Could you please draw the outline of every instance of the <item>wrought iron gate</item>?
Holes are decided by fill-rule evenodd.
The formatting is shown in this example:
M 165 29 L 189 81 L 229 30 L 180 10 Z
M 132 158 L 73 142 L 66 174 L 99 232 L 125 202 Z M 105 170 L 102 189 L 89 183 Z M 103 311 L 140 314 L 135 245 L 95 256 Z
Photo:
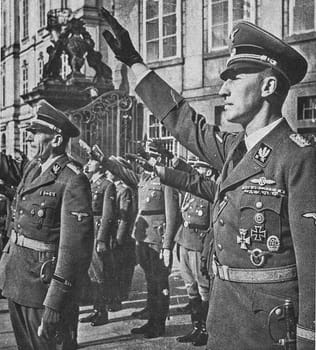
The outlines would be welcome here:
M 122 155 L 127 152 L 135 152 L 135 140 L 141 140 L 142 136 L 143 119 L 142 110 L 138 104 L 135 97 L 127 95 L 119 90 L 114 90 L 103 94 L 84 107 L 70 112 L 69 115 L 70 119 L 79 127 L 81 132 L 80 137 L 82 139 L 90 145 L 98 144 L 103 151 L 108 155 Z M 71 143 L 70 153 L 76 158 L 80 160 L 85 160 L 87 156 L 83 150 L 79 147 L 78 139 L 74 139 Z

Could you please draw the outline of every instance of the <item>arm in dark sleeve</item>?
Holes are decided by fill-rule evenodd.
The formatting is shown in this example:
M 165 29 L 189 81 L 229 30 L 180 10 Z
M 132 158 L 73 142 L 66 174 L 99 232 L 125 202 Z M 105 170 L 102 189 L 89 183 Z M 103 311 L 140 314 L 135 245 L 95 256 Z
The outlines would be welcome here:
M 77 285 L 82 277 L 87 271 L 90 264 L 93 244 L 93 218 L 91 202 L 91 192 L 89 182 L 85 175 L 80 174 L 71 178 L 67 184 L 62 199 L 60 237 L 56 269 L 54 274 L 59 279 L 52 279 L 45 299 L 43 304 L 57 311 L 61 311 L 68 300 L 69 294 Z M 61 283 L 63 279 L 66 283 Z
M 97 235 L 97 241 L 102 241 L 108 244 L 110 239 L 113 235 L 116 228 L 117 211 L 116 210 L 116 189 L 114 183 L 109 183 L 106 188 L 104 192 L 102 214 L 100 225 Z
M 308 330 L 315 330 L 315 251 L 316 229 L 316 147 L 308 147 L 302 150 L 303 155 L 299 157 L 293 157 L 293 162 L 290 167 L 289 184 L 289 198 L 288 205 L 290 228 L 295 252 L 298 275 L 299 289 L 299 304 L 298 327 Z M 297 350 L 304 350 L 314 349 L 315 341 L 309 341 L 298 336 L 297 341 Z
M 136 188 L 138 184 L 139 180 L 138 176 L 135 172 L 131 170 L 126 168 L 120 164 L 109 159 L 105 159 L 102 164 L 110 171 L 122 180 L 124 183 L 133 188 Z
M 174 160 L 173 159 L 172 165 L 175 170 L 183 171 L 189 173 L 195 171 L 193 167 L 189 164 L 183 160 L 179 158 L 178 158 Z
M 11 185 L 16 187 L 20 182 L 22 178 L 23 172 L 24 169 L 26 165 L 25 162 L 21 164 L 13 159 L 11 156 L 3 155 L 5 154 L 0 153 L 0 176 L 3 181 L 8 185 Z
M 165 167 L 165 168 L 159 167 L 158 174 L 161 180 L 161 182 L 167 185 L 193 194 L 209 201 L 210 202 L 214 202 L 214 199 L 216 191 L 216 182 L 213 181 L 197 173 L 189 173 Z
M 132 194 L 131 189 L 126 187 L 120 194 L 119 201 L 119 223 L 117 231 L 117 236 L 116 236 L 118 244 L 123 244 L 126 240 L 128 236 L 133 217 L 133 211 Z
M 206 119 L 202 116 L 196 113 L 184 99 L 181 95 L 180 95 L 164 81 L 155 72 L 149 72 L 140 82 L 136 87 L 135 91 L 141 98 L 149 109 L 164 125 L 171 134 L 183 145 L 202 160 L 207 162 L 219 171 L 221 170 L 228 151 L 235 138 L 233 134 L 219 132 L 217 128 L 206 123 Z
M 179 198 L 178 191 L 168 186 L 164 186 L 165 211 L 166 221 L 166 227 L 163 242 L 163 249 L 172 249 L 173 247 L 174 238 L 177 232 L 180 222 Z

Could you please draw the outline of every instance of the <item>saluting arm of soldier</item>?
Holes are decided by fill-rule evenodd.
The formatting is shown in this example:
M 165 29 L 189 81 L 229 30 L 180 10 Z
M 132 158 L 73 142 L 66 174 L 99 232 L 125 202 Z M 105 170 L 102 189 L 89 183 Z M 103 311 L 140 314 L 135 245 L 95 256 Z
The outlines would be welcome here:
M 103 166 L 110 171 L 118 177 L 129 186 L 133 188 L 136 188 L 138 184 L 139 180 L 138 176 L 135 172 L 131 170 L 126 168 L 120 164 L 107 158 L 107 159 L 103 161 Z
M 196 172 L 194 173 L 189 173 L 165 167 L 157 167 L 157 173 L 161 180 L 161 182 L 167 185 L 178 189 L 182 191 L 188 192 L 207 200 L 210 202 L 214 202 L 214 199 L 217 187 L 216 182 L 202 176 Z
M 154 72 L 150 72 L 140 81 L 135 90 L 149 109 L 164 125 L 173 136 L 183 145 L 200 159 L 209 163 L 220 172 L 225 159 L 233 141 L 235 139 L 235 135 L 218 131 L 218 128 L 207 123 L 205 117 L 199 114 L 185 101 L 183 97 L 179 94 Z M 132 65 L 133 71 L 138 71 Z
M 20 163 L 15 160 L 10 156 L 0 153 L 0 177 L 6 184 L 16 186 L 19 184 L 22 178 L 24 169 L 25 169 L 25 163 Z
M 126 187 L 121 193 L 120 195 L 119 202 L 119 223 L 117 233 L 117 241 L 119 245 L 121 245 L 125 242 L 128 235 L 131 223 L 132 215 L 133 211 L 132 204 L 132 194 L 131 189 Z
M 298 274 L 299 290 L 299 305 L 298 326 L 308 331 L 310 336 L 314 341 L 302 338 L 298 328 L 297 341 L 297 350 L 304 350 L 314 349 L 315 343 L 315 251 L 316 229 L 316 147 L 308 147 L 302 151 L 310 152 L 301 157 L 293 157 L 292 163 L 289 167 L 290 171 L 288 189 L 289 193 L 288 208 L 291 234 L 294 246 Z
M 91 261 L 93 242 L 93 218 L 91 200 L 91 193 L 89 181 L 85 175 L 81 173 L 69 178 L 65 187 L 62 198 L 60 232 L 60 236 L 56 267 L 53 277 L 43 304 L 48 308 L 61 312 L 69 299 L 70 295 L 78 289 L 82 278 L 87 271 Z
M 105 242 L 106 246 L 109 247 L 110 241 L 113 234 L 112 234 L 116 228 L 116 199 L 116 189 L 114 183 L 109 183 L 104 192 L 103 202 L 102 215 L 100 226 L 98 230 L 97 237 L 97 241 Z

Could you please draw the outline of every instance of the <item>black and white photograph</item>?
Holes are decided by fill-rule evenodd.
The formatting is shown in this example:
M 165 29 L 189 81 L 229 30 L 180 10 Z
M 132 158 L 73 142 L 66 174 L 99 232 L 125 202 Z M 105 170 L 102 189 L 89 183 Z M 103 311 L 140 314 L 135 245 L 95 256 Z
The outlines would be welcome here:
M 7 350 L 315 350 L 316 160 L 316 0 L 0 0 L 1 65 L 0 114 L 0 350 Z

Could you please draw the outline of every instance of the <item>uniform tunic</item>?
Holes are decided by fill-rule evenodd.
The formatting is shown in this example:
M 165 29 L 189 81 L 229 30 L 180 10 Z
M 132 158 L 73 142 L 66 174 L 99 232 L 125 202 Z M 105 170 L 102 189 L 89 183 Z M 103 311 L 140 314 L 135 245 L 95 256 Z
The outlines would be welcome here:
M 280 278 L 277 282 L 253 283 L 232 282 L 215 277 L 211 301 L 209 323 L 210 331 L 208 349 L 271 349 L 273 344 L 268 331 L 268 314 L 274 307 L 283 303 L 288 297 L 294 302 L 299 326 L 308 329 L 314 329 L 315 292 L 316 178 L 316 150 L 314 146 L 293 132 L 285 120 L 280 123 L 259 142 L 234 166 L 234 156 L 243 136 L 220 132 L 215 128 L 207 124 L 205 118 L 198 114 L 170 87 L 152 71 L 136 86 L 136 91 L 153 113 L 180 142 L 200 158 L 222 171 L 215 201 L 213 217 L 214 231 L 214 246 L 218 264 L 234 268 L 256 270 L 271 268 L 278 269 L 295 265 L 297 269 L 297 280 L 292 268 L 288 281 Z M 313 349 L 314 345 L 312 341 L 297 337 L 297 349 Z M 281 320 L 271 324 L 275 338 L 284 337 Z

